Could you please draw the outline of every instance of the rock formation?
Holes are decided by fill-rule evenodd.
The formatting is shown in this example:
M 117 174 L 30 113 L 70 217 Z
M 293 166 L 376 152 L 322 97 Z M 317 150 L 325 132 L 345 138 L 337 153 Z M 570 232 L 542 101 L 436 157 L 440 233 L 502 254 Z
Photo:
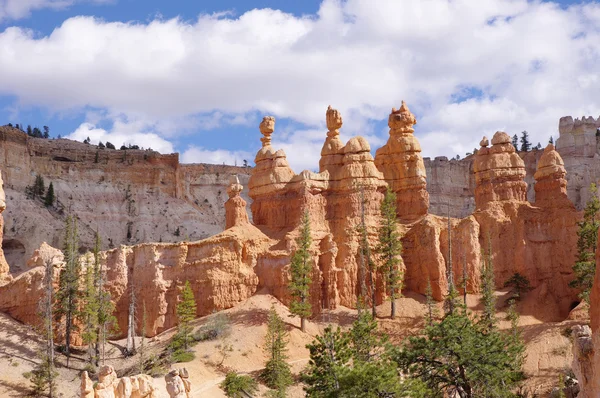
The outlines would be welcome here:
M 591 341 L 586 341 L 585 349 L 578 349 L 578 347 L 574 347 L 574 364 L 573 369 L 578 380 L 579 380 L 581 389 L 579 397 L 585 398 L 600 397 L 600 272 L 596 272 L 590 296 L 590 311 Z M 596 269 L 599 269 L 600 263 L 600 246 L 598 244 L 596 252 Z
M 152 150 L 113 150 L 64 139 L 45 139 L 29 137 L 18 129 L 0 126 L 0 165 L 8 207 L 4 214 L 4 252 L 13 275 L 25 271 L 25 262 L 44 241 L 54 247 L 63 247 L 64 213 L 68 210 L 79 218 L 80 251 L 93 248 L 96 229 L 103 238 L 102 250 L 140 243 L 159 242 L 178 242 L 186 238 L 194 240 L 206 238 L 222 231 L 225 226 L 224 204 L 230 175 L 237 174 L 245 188 L 240 195 L 248 201 L 247 184 L 251 168 L 201 164 L 179 164 L 179 154 L 162 155 Z M 46 208 L 40 199 L 32 200 L 26 196 L 26 187 L 34 183 L 36 175 L 43 176 L 46 187 L 52 181 L 57 199 L 54 208 Z
M 564 163 L 560 155 L 555 149 L 554 145 L 548 144 L 542 156 L 538 162 L 537 170 L 534 176 L 536 182 L 534 188 L 535 188 L 536 198 L 535 202 L 536 206 L 545 207 L 573 207 L 573 203 L 569 201 L 567 194 L 567 180 L 565 179 L 566 171 L 564 167 Z
M 0 242 L 3 242 L 4 224 L 4 219 L 2 214 L 6 208 L 6 198 L 4 190 L 4 184 L 2 178 L 2 173 L 0 170 Z M 6 261 L 2 247 L 0 247 L 0 284 L 3 280 L 10 279 L 9 269 L 9 265 Z
M 524 163 L 517 153 L 512 145 L 510 136 L 503 132 L 496 132 L 492 139 L 492 147 L 488 149 L 489 143 L 485 136 L 480 143 L 481 147 L 476 155 L 473 168 L 476 180 L 475 197 L 476 209 L 483 209 L 489 202 L 499 201 L 513 201 L 526 202 L 527 185 L 524 181 L 525 173 Z
M 99 379 L 97 383 L 93 383 L 86 370 L 81 373 L 81 398 L 156 398 L 158 395 L 154 386 L 152 377 L 148 375 L 142 374 L 130 377 L 118 378 L 112 366 L 106 365 L 99 368 Z
M 515 151 L 506 133 L 497 132 L 492 139 L 492 147 L 485 138 L 474 160 L 475 186 L 477 210 L 469 217 L 458 219 L 427 214 L 427 195 L 419 144 L 413 133 L 414 117 L 404 103 L 401 109 L 390 114 L 390 139 L 373 160 L 368 142 L 363 137 L 354 137 L 344 145 L 339 141 L 342 116 L 330 107 L 326 112 L 328 131 L 323 147 L 319 173 L 304 171 L 295 175 L 287 163 L 285 152 L 272 147 L 271 140 L 276 120 L 265 117 L 260 126 L 262 146 L 256 156 L 256 165 L 249 180 L 252 217 L 252 224 L 244 215 L 245 204 L 239 193 L 242 188 L 235 178 L 231 180 L 225 218 L 228 229 L 210 238 L 194 242 L 140 244 L 112 249 L 101 253 L 101 261 L 107 273 L 106 285 L 116 305 L 116 315 L 121 332 L 127 330 L 130 293 L 134 290 L 138 301 L 145 301 L 148 309 L 146 331 L 149 337 L 176 325 L 175 308 L 180 287 L 189 279 L 195 294 L 198 316 L 233 306 L 261 290 L 267 291 L 285 303 L 289 303 L 290 259 L 295 249 L 302 213 L 308 212 L 311 224 L 312 282 L 310 295 L 313 312 L 341 306 L 355 307 L 358 294 L 369 295 L 368 264 L 361 246 L 364 236 L 372 250 L 377 242 L 381 201 L 388 186 L 397 192 L 402 235 L 405 290 L 422 293 L 431 282 L 434 297 L 440 301 L 449 289 L 447 275 L 451 272 L 457 285 L 462 280 L 463 270 L 468 276 L 467 290 L 478 292 L 482 249 L 494 262 L 497 282 L 500 286 L 517 271 L 528 278 L 534 291 L 529 294 L 544 304 L 544 311 L 535 315 L 554 320 L 566 317 L 577 293 L 569 287 L 576 248 L 576 222 L 580 216 L 564 196 L 564 175 L 559 155 L 549 147 L 538 165 L 539 203 L 527 203 L 524 162 Z M 22 322 L 32 323 L 36 320 L 37 299 L 40 295 L 44 260 L 30 261 L 32 268 L 0 287 L 0 308 Z M 26 299 L 15 303 L 16 292 L 26 292 Z M 380 304 L 386 296 L 379 288 L 375 301 Z M 381 287 L 381 277 L 375 276 L 375 285 Z M 379 260 L 371 251 L 371 261 Z
M 180 369 L 175 369 L 169 372 L 165 377 L 167 391 L 170 398 L 190 398 L 191 385 L 188 372 L 186 368 L 182 368 Z
M 236 174 L 230 177 L 230 185 L 227 189 L 229 200 L 225 203 L 226 219 L 225 228 L 228 229 L 235 226 L 239 226 L 249 224 L 248 214 L 246 208 L 246 202 L 240 195 L 244 187 L 240 183 Z
M 393 108 L 388 120 L 388 125 L 390 129 L 390 136 L 387 143 L 376 151 L 375 161 L 378 168 L 384 175 L 386 181 L 397 196 L 397 211 L 400 219 L 406 221 L 413 221 L 427 214 L 429 205 L 429 195 L 426 189 L 426 174 L 419 142 L 414 135 L 414 126 L 417 122 L 415 117 L 410 111 L 404 100 L 399 110 Z

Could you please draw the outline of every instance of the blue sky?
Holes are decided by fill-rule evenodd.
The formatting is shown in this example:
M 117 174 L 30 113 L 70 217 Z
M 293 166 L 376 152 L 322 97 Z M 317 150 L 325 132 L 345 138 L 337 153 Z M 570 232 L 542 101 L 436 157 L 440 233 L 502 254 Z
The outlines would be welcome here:
M 330 104 L 340 110 L 344 118 L 343 137 L 365 135 L 375 150 L 387 140 L 387 115 L 405 99 L 419 120 L 416 131 L 425 156 L 463 156 L 477 145 L 482 135 L 505 129 L 511 135 L 527 129 L 535 142 L 546 143 L 550 135 L 557 136 L 558 119 L 567 114 L 600 116 L 600 74 L 597 67 L 600 60 L 600 3 L 591 1 L 529 2 L 522 0 L 453 1 L 443 0 L 254 1 L 62 0 L 0 0 L 0 124 L 19 123 L 50 127 L 53 136 L 131 143 L 164 151 L 179 151 L 184 162 L 242 163 L 243 158 L 251 161 L 260 145 L 257 125 L 263 115 L 272 114 L 278 119 L 273 143 L 285 149 L 295 171 L 317 168 L 320 146 L 325 137 L 325 108 Z

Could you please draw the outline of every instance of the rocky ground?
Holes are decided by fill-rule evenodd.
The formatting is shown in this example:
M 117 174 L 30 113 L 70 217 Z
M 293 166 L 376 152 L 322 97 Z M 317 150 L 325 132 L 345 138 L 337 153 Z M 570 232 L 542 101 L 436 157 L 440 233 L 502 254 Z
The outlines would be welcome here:
M 262 347 L 266 330 L 267 312 L 273 306 L 286 322 L 289 332 L 289 360 L 296 375 L 304 368 L 308 361 L 308 350 L 304 347 L 330 323 L 348 326 L 355 318 L 357 312 L 343 307 L 318 316 L 309 322 L 306 335 L 299 331 L 299 319 L 290 317 L 288 309 L 272 296 L 265 294 L 258 294 L 233 308 L 223 311 L 231 321 L 231 334 L 225 338 L 199 343 L 193 348 L 197 358 L 192 362 L 172 365 L 172 368 L 186 367 L 189 371 L 193 397 L 225 397 L 219 385 L 224 378 L 224 372 L 229 369 L 257 376 L 264 365 L 266 357 Z M 569 329 L 575 325 L 584 323 L 585 312 L 579 308 L 571 313 L 570 319 L 560 322 L 544 322 L 532 315 L 523 315 L 520 320 L 520 326 L 527 344 L 527 356 L 524 369 L 528 377 L 524 387 L 529 391 L 544 395 L 557 383 L 558 373 L 567 371 L 572 360 L 571 341 L 567 336 Z M 42 343 L 31 328 L 17 322 L 5 315 L 0 315 L 0 397 L 22 397 L 28 394 L 28 382 L 23 376 L 38 360 L 37 355 Z M 426 310 L 423 295 L 411 294 L 397 301 L 399 317 L 393 321 L 384 317 L 389 313 L 389 302 L 378 307 L 378 313 L 385 318 L 380 319 L 380 327 L 390 335 L 394 341 L 399 342 L 407 336 L 416 333 L 422 327 Z M 79 397 L 80 373 L 85 366 L 85 352 L 78 352 L 71 361 L 70 369 L 64 368 L 64 357 L 59 356 L 59 396 L 66 398 Z M 120 352 L 126 341 L 110 341 L 107 353 L 107 363 L 113 365 L 120 376 L 136 366 L 137 358 L 121 359 Z M 170 330 L 148 340 L 147 355 L 157 354 L 165 348 L 175 330 Z M 500 327 L 509 328 L 509 322 L 505 320 L 505 305 L 506 291 L 498 291 L 498 302 Z M 159 397 L 167 398 L 164 377 L 155 377 L 154 382 L 159 392 Z M 290 388 L 288 397 L 303 397 L 302 385 L 298 383 Z M 477 312 L 479 305 L 479 296 L 468 295 L 468 306 Z M 215 314 L 195 320 L 195 327 L 200 328 L 212 319 Z M 526 300 L 520 304 L 520 311 L 527 314 L 534 302 Z M 224 359 L 220 347 L 231 346 Z M 261 386 L 261 395 L 268 390 Z

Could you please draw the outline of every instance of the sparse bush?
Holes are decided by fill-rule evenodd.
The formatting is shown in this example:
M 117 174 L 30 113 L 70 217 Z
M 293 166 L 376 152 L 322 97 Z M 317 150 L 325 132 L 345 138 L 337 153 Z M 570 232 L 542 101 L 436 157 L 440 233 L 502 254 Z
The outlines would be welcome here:
M 215 313 L 207 323 L 194 334 L 193 339 L 196 341 L 210 341 L 218 339 L 224 337 L 228 336 L 231 332 L 231 322 L 229 318 L 226 314 L 220 313 Z
M 190 362 L 195 359 L 195 353 L 190 351 L 179 350 L 172 353 L 171 358 L 172 362 L 175 363 L 186 362 Z
M 239 375 L 234 372 L 228 372 L 225 379 L 220 385 L 221 389 L 225 392 L 226 396 L 232 398 L 244 398 L 250 395 L 250 396 L 254 394 L 258 391 L 258 384 L 251 376 L 245 375 Z

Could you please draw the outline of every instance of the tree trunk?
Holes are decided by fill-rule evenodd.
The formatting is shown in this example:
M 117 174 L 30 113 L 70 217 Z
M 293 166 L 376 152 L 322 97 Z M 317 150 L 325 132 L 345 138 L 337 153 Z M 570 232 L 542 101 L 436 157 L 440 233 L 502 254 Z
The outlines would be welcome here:
M 391 318 L 392 320 L 395 319 L 396 315 L 396 306 L 395 295 L 392 291 L 391 300 Z
M 306 332 L 306 319 L 303 317 L 301 317 L 301 330 L 302 332 Z

